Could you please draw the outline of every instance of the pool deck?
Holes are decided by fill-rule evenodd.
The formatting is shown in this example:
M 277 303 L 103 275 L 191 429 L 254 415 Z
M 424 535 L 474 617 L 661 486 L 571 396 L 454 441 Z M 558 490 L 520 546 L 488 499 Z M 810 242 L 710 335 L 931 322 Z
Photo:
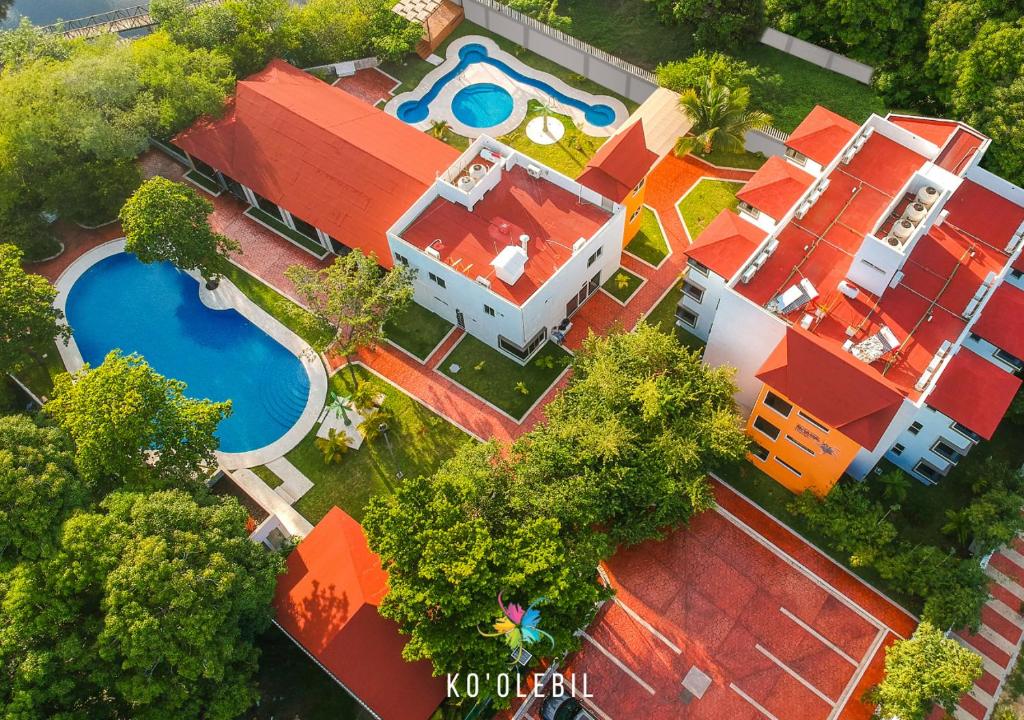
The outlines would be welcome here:
M 208 291 L 198 273 L 189 272 L 190 276 L 197 280 L 200 298 L 204 305 L 215 310 L 234 309 L 300 360 L 309 380 L 310 388 L 305 408 L 296 422 L 286 433 L 272 443 L 250 451 L 237 453 L 217 452 L 219 465 L 230 470 L 257 466 L 281 457 L 301 442 L 313 427 L 325 403 L 328 383 L 326 371 L 318 354 L 306 343 L 272 316 L 255 304 L 227 279 L 222 279 L 216 290 Z M 125 239 L 120 238 L 105 242 L 84 252 L 62 271 L 54 283 L 58 292 L 53 305 L 65 313 L 68 295 L 73 285 L 87 270 L 100 261 L 125 251 Z M 57 342 L 57 348 L 66 367 L 71 373 L 81 369 L 84 362 L 73 335 L 66 345 Z
M 616 112 L 616 119 L 609 126 L 597 127 L 587 122 L 584 113 L 578 109 L 552 99 L 547 93 L 519 82 L 507 75 L 501 70 L 485 63 L 474 63 L 446 84 L 431 103 L 428 118 L 412 126 L 422 130 L 429 130 L 432 121 L 446 121 L 453 132 L 468 138 L 475 138 L 483 134 L 495 137 L 509 133 L 523 123 L 527 116 L 529 100 L 535 100 L 548 105 L 552 112 L 569 116 L 584 133 L 596 137 L 610 137 L 629 116 L 628 110 L 622 102 L 608 95 L 597 95 L 574 88 L 558 78 L 527 65 L 503 50 L 492 39 L 472 34 L 453 41 L 447 48 L 445 62 L 429 72 L 414 90 L 394 96 L 385 106 L 383 110 L 397 117 L 398 108 L 405 102 L 417 100 L 427 93 L 434 83 L 450 71 L 460 62 L 459 51 L 465 46 L 471 44 L 484 45 L 489 57 L 504 63 L 513 70 L 547 84 L 560 93 L 584 103 L 608 105 Z M 480 83 L 492 83 L 507 90 L 513 97 L 513 108 L 508 120 L 488 128 L 473 128 L 461 122 L 452 111 L 452 100 L 458 92 L 468 86 Z

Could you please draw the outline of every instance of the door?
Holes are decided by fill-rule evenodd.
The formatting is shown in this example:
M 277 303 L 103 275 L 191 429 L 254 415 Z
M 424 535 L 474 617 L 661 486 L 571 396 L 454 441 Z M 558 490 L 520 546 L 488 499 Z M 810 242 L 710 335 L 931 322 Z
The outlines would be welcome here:
M 464 315 L 460 309 L 456 309 L 456 318 L 458 327 L 465 329 Z

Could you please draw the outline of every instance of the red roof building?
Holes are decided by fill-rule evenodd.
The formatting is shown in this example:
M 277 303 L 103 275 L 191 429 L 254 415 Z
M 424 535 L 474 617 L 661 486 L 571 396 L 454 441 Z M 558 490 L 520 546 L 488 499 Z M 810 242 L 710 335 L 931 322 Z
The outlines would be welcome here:
M 622 202 L 646 176 L 658 159 L 658 155 L 648 149 L 642 121 L 637 121 L 627 129 L 615 135 L 600 147 L 576 181 L 617 202 Z
M 992 344 L 1019 359 L 1024 359 L 1024 335 L 1021 331 L 1021 325 L 1024 320 L 1024 291 L 1004 282 L 995 291 L 983 310 L 981 316 L 972 328 L 972 332 Z
M 701 233 L 697 241 L 686 250 L 687 257 L 708 268 L 725 279 L 729 279 L 737 272 L 767 235 L 766 231 L 749 222 L 730 210 L 722 210 Z
M 827 165 L 860 128 L 855 123 L 819 105 L 814 108 L 788 137 L 786 145 L 821 165 Z
M 964 347 L 950 361 L 926 401 L 928 405 L 985 438 L 990 439 L 1021 385 L 1021 380 L 1006 372 Z
M 287 571 L 278 581 L 274 602 L 277 624 L 368 709 L 383 720 L 427 720 L 445 697 L 445 682 L 433 674 L 429 661 L 408 662 L 401 657 L 407 641 L 394 621 L 381 617 L 377 608 L 387 592 L 387 576 L 378 557 L 370 550 L 360 524 L 335 506 L 299 544 L 287 559 Z
M 789 327 L 783 339 L 756 373 L 758 379 L 783 394 L 796 404 L 867 449 L 874 449 L 900 408 L 904 397 L 896 388 L 863 363 L 846 353 L 837 353 L 823 341 L 798 327 Z
M 262 70 L 237 84 L 236 93 L 221 118 L 204 118 L 175 138 L 175 145 L 348 246 L 375 253 L 383 266 L 392 265 L 386 231 L 458 156 L 457 150 L 343 91 L 333 87 L 283 61 L 274 59 Z
M 814 181 L 814 177 L 800 169 L 780 156 L 772 156 L 765 163 L 744 186 L 737 194 L 737 198 L 774 219 L 781 219 L 793 206 Z

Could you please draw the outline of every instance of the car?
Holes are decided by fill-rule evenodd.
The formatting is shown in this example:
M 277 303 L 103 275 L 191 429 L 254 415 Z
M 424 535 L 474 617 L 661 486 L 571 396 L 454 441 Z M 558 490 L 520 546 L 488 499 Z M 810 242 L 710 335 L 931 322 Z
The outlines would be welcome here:
M 546 697 L 541 708 L 541 720 L 595 720 L 594 716 L 585 710 L 579 701 L 568 695 Z

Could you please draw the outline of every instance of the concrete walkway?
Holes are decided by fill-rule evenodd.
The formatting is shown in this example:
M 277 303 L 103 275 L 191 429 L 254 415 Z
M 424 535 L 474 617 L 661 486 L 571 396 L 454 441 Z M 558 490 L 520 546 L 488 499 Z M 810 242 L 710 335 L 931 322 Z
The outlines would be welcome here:
M 282 484 L 273 491 L 290 505 L 294 503 L 313 487 L 314 483 L 284 457 L 269 462 L 264 465 L 282 480 Z
M 276 516 L 291 535 L 301 537 L 305 537 L 313 528 L 312 524 L 292 508 L 290 504 L 268 487 L 259 477 L 249 470 L 245 469 L 227 471 L 241 489 L 271 514 Z

